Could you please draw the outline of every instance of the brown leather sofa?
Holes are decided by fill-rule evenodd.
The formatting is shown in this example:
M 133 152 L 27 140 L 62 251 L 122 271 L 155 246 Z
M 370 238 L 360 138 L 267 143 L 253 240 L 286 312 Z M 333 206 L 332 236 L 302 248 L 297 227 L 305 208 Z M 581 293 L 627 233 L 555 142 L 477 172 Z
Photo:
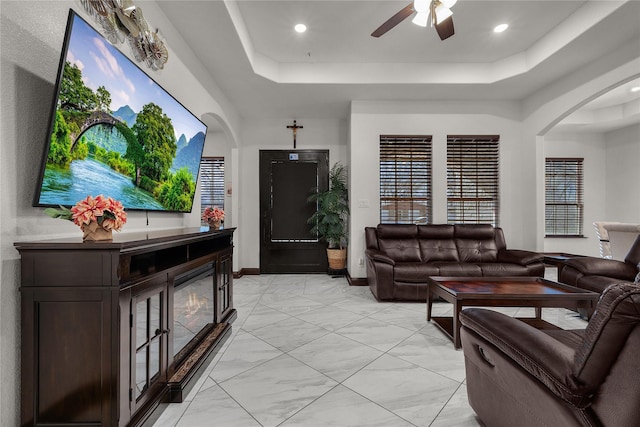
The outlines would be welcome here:
M 593 257 L 580 257 L 567 260 L 559 275 L 559 281 L 566 284 L 577 287 L 600 293 L 608 286 L 615 283 L 626 282 L 633 283 L 635 278 L 639 271 L 637 266 L 640 261 L 640 236 L 638 236 L 634 242 L 625 258 L 624 262 L 616 260 Z
M 594 427 L 640 426 L 640 382 L 637 378 L 638 359 L 640 351 L 640 287 L 632 284 L 615 284 L 604 291 L 594 314 L 585 330 L 539 330 L 516 319 L 491 310 L 472 308 L 463 310 L 460 317 L 462 325 L 461 336 L 465 360 L 467 391 L 469 403 L 484 424 L 493 427 L 587 426 Z
M 544 276 L 543 256 L 537 253 L 528 251 L 507 249 L 502 229 L 483 224 L 445 225 L 381 224 L 376 227 L 365 227 L 366 251 L 366 266 L 368 283 L 373 294 L 379 300 L 426 300 L 428 287 L 425 279 L 430 276 L 495 276 Z

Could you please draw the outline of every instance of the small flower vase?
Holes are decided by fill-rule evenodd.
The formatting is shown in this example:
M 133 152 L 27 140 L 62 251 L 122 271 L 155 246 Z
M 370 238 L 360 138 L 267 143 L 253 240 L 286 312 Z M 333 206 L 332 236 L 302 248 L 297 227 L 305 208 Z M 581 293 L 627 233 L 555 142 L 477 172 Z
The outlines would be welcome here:
M 107 241 L 112 240 L 112 230 L 106 230 L 96 222 L 94 220 L 89 224 L 82 224 L 81 228 L 83 232 L 83 241 Z
M 208 222 L 210 229 L 211 230 L 219 230 L 221 226 L 221 220 L 209 220 Z

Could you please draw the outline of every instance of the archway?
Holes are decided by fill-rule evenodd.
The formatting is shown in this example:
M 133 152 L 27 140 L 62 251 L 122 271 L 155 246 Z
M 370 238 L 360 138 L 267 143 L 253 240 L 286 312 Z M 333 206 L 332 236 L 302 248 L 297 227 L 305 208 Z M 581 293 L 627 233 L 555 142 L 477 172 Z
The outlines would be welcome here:
M 544 163 L 547 158 L 575 159 L 583 163 L 582 222 L 582 238 L 544 238 L 542 247 L 545 252 L 562 252 L 596 256 L 601 254 L 600 231 L 593 225 L 597 222 L 627 222 L 640 224 L 640 191 L 628 184 L 635 181 L 635 170 L 640 154 L 640 91 L 635 96 L 631 91 L 631 87 L 640 87 L 640 72 L 623 77 L 618 81 L 599 87 L 593 87 L 583 93 L 583 98 L 572 105 L 545 126 L 538 136 L 540 147 L 540 170 L 544 171 Z M 540 234 L 545 234 L 544 211 L 545 177 L 542 171 L 541 188 L 542 197 L 540 211 L 542 216 Z
M 636 225 L 640 223 L 640 190 L 629 184 L 636 181 L 637 163 L 640 157 L 640 92 L 632 92 L 631 88 L 640 88 L 640 78 L 627 78 L 588 97 L 574 109 L 551 127 L 544 133 L 543 152 L 544 158 L 578 159 L 583 165 L 582 215 L 583 239 L 559 238 L 544 238 L 544 252 L 564 252 L 595 256 L 612 255 L 608 240 L 612 239 L 616 245 L 616 259 L 623 259 L 637 234 Z M 628 223 L 633 233 L 614 232 L 610 237 L 605 229 L 596 223 Z
M 545 93 L 537 94 L 525 103 L 525 118 L 522 124 L 523 137 L 521 151 L 522 173 L 531 188 L 535 188 L 535 195 L 528 194 L 526 198 L 535 201 L 531 204 L 531 208 L 526 210 L 523 217 L 523 224 L 528 224 L 523 230 L 523 240 L 526 246 L 533 248 L 539 251 L 544 251 L 545 242 L 544 233 L 544 210 L 545 206 L 544 191 L 544 143 L 549 130 L 554 128 L 561 121 L 588 103 L 614 88 L 640 77 L 640 59 L 635 51 L 635 57 L 606 72 L 593 73 L 595 77 L 583 79 L 576 82 L 572 88 L 557 95 L 554 87 L 548 88 Z

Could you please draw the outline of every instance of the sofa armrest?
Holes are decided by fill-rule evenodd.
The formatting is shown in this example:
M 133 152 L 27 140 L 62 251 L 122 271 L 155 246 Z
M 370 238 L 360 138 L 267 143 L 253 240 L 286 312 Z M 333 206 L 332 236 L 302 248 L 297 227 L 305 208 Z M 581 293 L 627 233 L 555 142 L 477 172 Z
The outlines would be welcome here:
M 633 281 L 635 276 L 638 272 L 637 268 L 631 264 L 616 260 L 593 257 L 582 257 L 578 258 L 573 258 L 566 261 L 565 265 L 572 267 L 585 275 L 601 275 L 623 280 L 628 280 Z
M 491 310 L 474 308 L 470 308 L 462 311 L 460 318 L 463 327 L 474 332 L 483 340 L 495 347 L 507 357 L 542 383 L 548 390 L 561 399 L 577 407 L 584 407 L 590 403 L 590 394 L 585 390 L 581 389 L 574 379 L 573 370 L 575 350 L 541 331 L 519 320 Z M 463 341 L 463 348 L 465 352 L 472 350 L 465 347 Z
M 365 250 L 365 255 L 375 261 L 377 261 L 392 265 L 395 265 L 395 261 L 391 258 L 382 252 L 378 250 L 372 249 L 369 249 Z
M 519 265 L 526 266 L 534 263 L 543 261 L 543 255 L 535 252 L 523 250 L 499 250 L 497 256 L 497 262 L 518 264 Z

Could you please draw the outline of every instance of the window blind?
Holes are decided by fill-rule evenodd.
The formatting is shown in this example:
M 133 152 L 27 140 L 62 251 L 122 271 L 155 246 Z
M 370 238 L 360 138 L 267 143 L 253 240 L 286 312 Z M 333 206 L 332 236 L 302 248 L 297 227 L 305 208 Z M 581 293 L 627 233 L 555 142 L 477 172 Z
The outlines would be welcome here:
M 216 206 L 224 210 L 225 181 L 224 176 L 224 157 L 203 157 L 200 162 L 201 206 L 201 216 L 207 206 Z
M 380 136 L 380 223 L 432 223 L 432 190 L 431 179 L 432 175 L 431 144 L 431 136 Z
M 583 237 L 583 158 L 546 158 L 545 163 L 545 236 L 562 237 Z
M 483 223 L 498 226 L 499 218 L 499 136 L 456 136 L 448 135 L 447 140 L 447 220 L 449 224 L 460 223 Z

